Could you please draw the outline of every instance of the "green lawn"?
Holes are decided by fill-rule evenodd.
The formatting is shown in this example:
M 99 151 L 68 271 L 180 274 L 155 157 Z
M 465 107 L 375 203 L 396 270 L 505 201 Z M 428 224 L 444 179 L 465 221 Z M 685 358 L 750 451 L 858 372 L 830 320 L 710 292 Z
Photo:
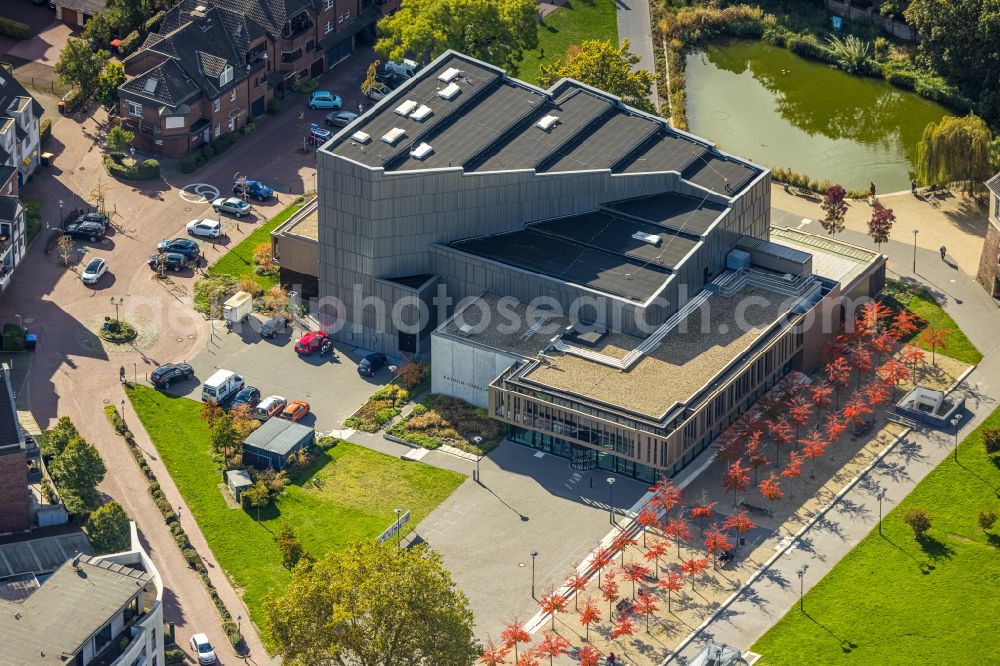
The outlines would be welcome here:
M 279 276 L 259 276 L 254 274 L 253 249 L 261 243 L 270 242 L 270 233 L 281 224 L 288 220 L 295 212 L 301 208 L 304 202 L 297 202 L 288 206 L 278 214 L 263 224 L 220 258 L 206 272 L 210 274 L 227 274 L 238 278 L 245 274 L 254 275 L 265 291 L 276 284 Z
M 1000 462 L 991 462 L 985 453 L 981 436 L 982 427 L 1000 427 L 1000 410 L 995 411 L 982 426 L 961 442 L 958 465 L 950 455 L 883 521 L 884 538 L 874 530 L 804 597 L 805 614 L 795 606 L 750 650 L 763 655 L 762 665 L 849 664 L 903 665 L 965 663 L 1000 664 L 1000 532 L 999 522 L 992 533 L 984 533 L 977 524 L 977 513 L 984 509 L 1000 510 Z M 924 544 L 918 543 L 902 517 L 912 507 L 920 507 L 931 513 L 934 523 Z
M 893 301 L 910 310 L 936 329 L 946 329 L 950 331 L 947 337 L 947 349 L 938 348 L 937 353 L 942 354 L 971 365 L 978 364 L 982 359 L 982 354 L 965 335 L 955 322 L 936 301 L 930 292 L 923 288 L 916 289 L 912 286 L 902 282 L 890 280 L 886 283 L 884 294 L 889 300 L 888 304 L 892 307 Z M 930 347 L 921 343 L 917 337 L 911 341 L 918 346 L 930 352 Z
M 208 541 L 216 560 L 243 592 L 247 606 L 266 643 L 270 641 L 262 626 L 262 601 L 270 594 L 279 593 L 289 579 L 272 536 L 286 519 L 290 523 L 306 549 L 316 556 L 345 548 L 350 542 L 376 537 L 392 523 L 396 506 L 411 510 L 414 526 L 458 487 L 466 477 L 450 471 L 403 461 L 343 441 L 320 457 L 312 467 L 295 477 L 273 507 L 261 511 L 261 522 L 255 522 L 256 511 L 229 509 L 218 486 L 223 480 L 211 458 L 209 434 L 199 417 L 200 403 L 188 399 L 172 397 L 147 387 L 137 386 L 128 391 L 133 406 Z
M 615 0 L 567 0 L 566 4 L 549 15 L 538 27 L 538 48 L 525 52 L 524 57 L 518 65 L 517 78 L 533 83 L 537 82 L 541 65 L 550 64 L 563 58 L 571 45 L 579 43 L 587 39 L 611 39 L 617 44 L 618 39 Z

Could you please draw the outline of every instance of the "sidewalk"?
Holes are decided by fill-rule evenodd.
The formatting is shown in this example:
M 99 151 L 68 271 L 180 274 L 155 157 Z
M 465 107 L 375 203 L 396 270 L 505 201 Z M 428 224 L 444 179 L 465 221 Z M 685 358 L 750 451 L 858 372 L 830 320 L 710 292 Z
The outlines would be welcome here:
M 725 604 L 700 628 L 680 645 L 678 652 L 662 663 L 687 663 L 711 640 L 745 651 L 792 607 L 799 598 L 798 571 L 805 564 L 808 568 L 802 581 L 803 591 L 807 592 L 817 583 L 878 524 L 877 490 L 880 486 L 886 490 L 882 508 L 885 514 L 910 493 L 923 478 L 953 452 L 954 433 L 922 430 L 907 433 L 894 443 L 885 457 L 877 461 L 807 529 L 788 546 L 787 550 Z M 996 388 L 987 386 L 983 380 L 1000 376 L 1000 355 L 994 354 L 983 361 L 956 391 L 965 394 L 974 413 L 961 427 L 961 433 L 969 433 L 994 410 L 997 405 Z M 780 548 L 777 537 L 772 537 L 776 551 Z
M 656 72 L 649 5 L 647 0 L 615 0 L 619 43 L 626 39 L 630 41 L 631 51 L 641 58 L 634 68 L 648 70 L 654 77 L 654 82 L 650 98 L 655 105 L 657 97 L 655 78 Z

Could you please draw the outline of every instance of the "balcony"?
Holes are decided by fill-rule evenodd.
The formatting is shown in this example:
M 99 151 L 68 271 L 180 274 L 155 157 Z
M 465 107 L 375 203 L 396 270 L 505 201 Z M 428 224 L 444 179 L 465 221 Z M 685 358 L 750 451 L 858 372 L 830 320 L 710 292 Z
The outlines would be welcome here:
M 294 51 L 281 53 L 281 63 L 293 63 L 299 60 L 303 55 L 303 48 L 301 47 Z
M 282 39 L 292 39 L 310 29 L 314 26 L 314 23 L 304 11 L 286 23 L 282 31 Z

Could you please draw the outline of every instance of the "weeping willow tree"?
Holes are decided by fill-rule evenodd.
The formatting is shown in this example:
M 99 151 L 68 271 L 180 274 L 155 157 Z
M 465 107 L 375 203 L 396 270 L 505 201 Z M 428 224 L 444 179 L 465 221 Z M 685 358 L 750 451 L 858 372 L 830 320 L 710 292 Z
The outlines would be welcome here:
M 918 146 L 917 179 L 922 185 L 959 183 L 965 193 L 982 191 L 984 182 L 991 177 L 991 131 L 982 119 L 972 114 L 964 117 L 945 116 L 939 123 L 928 123 Z

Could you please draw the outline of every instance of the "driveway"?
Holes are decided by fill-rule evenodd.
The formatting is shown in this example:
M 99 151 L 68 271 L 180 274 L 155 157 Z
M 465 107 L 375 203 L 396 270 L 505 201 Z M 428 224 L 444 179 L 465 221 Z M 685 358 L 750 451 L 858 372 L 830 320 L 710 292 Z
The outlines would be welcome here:
M 120 403 L 124 397 L 117 378 L 120 365 L 139 376 L 166 362 L 197 357 L 208 345 L 211 335 L 209 324 L 192 310 L 193 273 L 173 274 L 168 282 L 159 280 L 145 263 L 159 240 L 184 235 L 184 224 L 195 217 L 216 217 L 206 201 L 181 188 L 203 182 L 226 192 L 236 170 L 279 181 L 283 186 L 278 201 L 256 207 L 257 215 L 230 226 L 229 234 L 208 252 L 219 255 L 315 183 L 315 154 L 299 152 L 300 141 L 293 129 L 300 108 L 305 111 L 305 97 L 287 99 L 282 116 L 262 119 L 257 131 L 192 175 L 168 175 L 162 180 L 131 183 L 110 179 L 103 170 L 99 142 L 105 116 L 54 118 L 53 136 L 46 149 L 56 154 L 52 165 L 38 172 L 26 186 L 23 194 L 42 198 L 44 224 L 55 227 L 77 207 L 86 206 L 100 182 L 105 191 L 105 204 L 115 228 L 105 243 L 79 243 L 81 262 L 95 255 L 108 260 L 109 271 L 94 288 L 80 284 L 76 267 L 67 268 L 45 250 L 46 230 L 28 250 L 23 264 L 0 299 L 0 323 L 21 320 L 40 337 L 28 380 L 19 398 L 28 397 L 35 420 L 45 429 L 59 416 L 70 416 L 83 436 L 97 446 L 109 470 L 99 489 L 120 502 L 138 526 L 169 591 L 165 601 L 165 620 L 176 624 L 178 644 L 186 645 L 192 633 L 205 632 L 219 650 L 223 664 L 237 660 L 223 634 L 217 613 L 198 577 L 187 567 L 146 490 L 146 482 L 122 442 L 112 431 L 102 411 L 103 405 Z M 114 297 L 121 315 L 138 323 L 143 333 L 131 346 L 103 347 L 93 333 L 105 316 L 115 316 Z M 354 55 L 322 83 L 351 100 L 361 81 L 348 81 L 371 62 L 371 51 Z M 172 504 L 182 504 L 144 431 L 130 420 L 141 447 L 152 455 L 150 462 Z M 220 570 L 210 567 L 210 575 L 232 615 L 248 616 L 240 598 Z M 242 627 L 256 664 L 268 661 L 254 629 L 245 621 Z M 184 521 L 194 543 L 206 558 L 213 560 L 196 525 Z M 322 112 L 305 112 L 308 117 L 322 118 Z M 337 409 L 323 406 L 323 414 Z
M 201 383 L 218 369 L 230 370 L 242 376 L 248 386 L 256 386 L 263 396 L 281 395 L 290 401 L 300 399 L 310 403 L 312 412 L 302 422 L 324 433 L 341 427 L 342 421 L 355 412 L 368 396 L 391 379 L 390 371 L 384 367 L 372 378 L 359 377 L 356 368 L 364 354 L 337 343 L 337 358 L 315 352 L 308 356 L 299 356 L 293 349 L 294 343 L 303 332 L 302 328 L 289 329 L 272 339 L 260 338 L 256 318 L 252 317 L 250 321 L 229 331 L 219 322 L 213 323 L 215 334 L 210 332 L 207 346 L 189 362 L 195 370 L 195 379 L 172 386 L 170 393 L 201 401 Z
M 60 54 L 73 32 L 69 26 L 61 22 L 53 22 L 31 39 L 19 42 L 5 53 L 10 56 L 54 67 Z

